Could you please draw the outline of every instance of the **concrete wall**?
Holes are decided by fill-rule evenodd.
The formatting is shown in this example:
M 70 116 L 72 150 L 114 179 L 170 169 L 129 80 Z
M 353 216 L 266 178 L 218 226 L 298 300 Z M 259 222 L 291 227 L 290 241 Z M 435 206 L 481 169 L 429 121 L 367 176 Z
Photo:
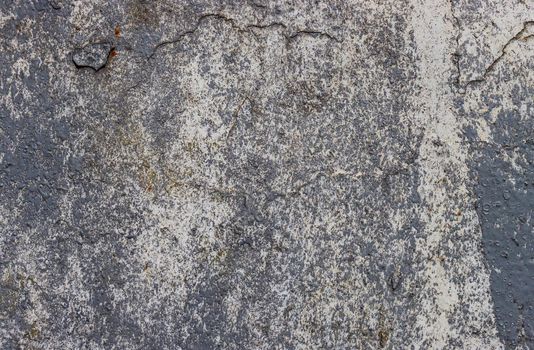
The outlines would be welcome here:
M 3 0 L 0 7 L 0 349 L 534 349 L 534 0 L 382 0 L 282 1 L 242 0 Z

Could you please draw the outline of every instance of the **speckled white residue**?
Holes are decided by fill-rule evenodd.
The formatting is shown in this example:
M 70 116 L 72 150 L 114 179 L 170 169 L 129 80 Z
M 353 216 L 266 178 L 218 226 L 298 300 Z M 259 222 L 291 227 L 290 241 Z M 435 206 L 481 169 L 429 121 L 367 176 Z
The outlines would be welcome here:
M 12 67 L 14 75 L 20 76 L 20 75 L 28 77 L 29 73 L 29 64 L 28 60 L 21 57 L 17 59 L 17 60 L 13 65 L 13 67 Z
M 0 29 L 2 29 L 10 20 L 14 19 L 14 15 L 9 13 L 5 13 L 2 11 L 0 11 Z
M 83 33 L 86 38 L 89 39 L 96 33 L 98 28 L 104 24 L 107 24 L 106 19 L 100 11 L 95 11 L 95 10 L 103 7 L 106 2 L 101 0 L 85 0 L 81 1 L 79 0 L 73 2 L 72 15 L 68 19 L 73 26 L 78 29 L 80 33 Z

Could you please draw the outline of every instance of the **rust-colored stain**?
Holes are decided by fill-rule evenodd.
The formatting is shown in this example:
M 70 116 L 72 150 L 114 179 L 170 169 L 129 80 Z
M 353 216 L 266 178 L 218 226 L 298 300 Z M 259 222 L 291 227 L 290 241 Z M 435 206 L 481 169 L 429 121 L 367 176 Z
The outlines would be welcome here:
M 121 36 L 121 30 L 119 26 L 117 25 L 114 30 L 115 36 L 116 38 L 120 38 Z
M 118 54 L 118 53 L 115 49 L 112 49 L 111 53 L 110 51 L 110 57 L 113 58 L 117 56 Z

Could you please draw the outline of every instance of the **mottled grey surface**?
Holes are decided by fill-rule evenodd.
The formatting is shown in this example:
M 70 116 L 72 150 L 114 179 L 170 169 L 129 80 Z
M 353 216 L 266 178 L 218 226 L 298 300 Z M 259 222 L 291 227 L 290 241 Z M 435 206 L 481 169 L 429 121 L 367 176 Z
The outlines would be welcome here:
M 534 2 L 530 0 L 341 0 L 337 1 L 93 0 L 3 0 L 0 9 L 0 349 L 534 349 Z

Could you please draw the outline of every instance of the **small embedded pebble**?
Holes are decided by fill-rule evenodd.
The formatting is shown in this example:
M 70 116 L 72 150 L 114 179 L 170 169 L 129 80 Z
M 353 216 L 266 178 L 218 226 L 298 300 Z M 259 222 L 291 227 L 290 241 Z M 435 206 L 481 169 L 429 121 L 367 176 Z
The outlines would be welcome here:
M 104 67 L 107 63 L 108 57 L 112 49 L 111 43 L 100 43 L 90 44 L 83 47 L 75 50 L 72 57 L 74 63 L 78 68 L 89 67 L 97 71 Z

